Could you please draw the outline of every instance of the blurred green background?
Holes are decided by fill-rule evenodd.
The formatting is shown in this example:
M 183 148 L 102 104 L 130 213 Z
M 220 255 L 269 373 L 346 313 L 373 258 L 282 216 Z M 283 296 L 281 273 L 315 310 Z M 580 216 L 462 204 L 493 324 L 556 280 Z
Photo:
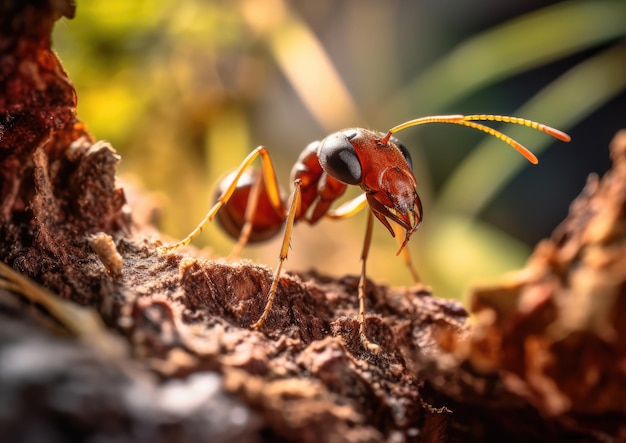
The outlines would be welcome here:
M 397 135 L 411 151 L 425 211 L 424 223 L 408 245 L 423 279 L 440 295 L 457 298 L 470 283 L 491 281 L 501 273 L 522 267 L 536 241 L 547 236 L 566 214 L 569 203 L 582 188 L 589 172 L 603 173 L 609 166 L 607 147 L 614 133 L 626 125 L 626 3 L 622 0 L 563 1 L 425 0 L 283 1 L 113 0 L 78 2 L 76 19 L 57 22 L 52 42 L 79 93 L 79 115 L 98 139 L 108 139 L 122 156 L 121 176 L 162 197 L 159 228 L 176 240 L 192 230 L 209 207 L 216 182 L 261 143 L 270 149 L 282 184 L 287 189 L 290 168 L 306 144 L 344 127 L 359 126 L 382 130 L 418 116 L 449 113 L 498 113 L 534 119 L 569 132 L 574 142 L 565 145 L 531 129 L 509 125 L 497 126 L 539 155 L 540 165 L 532 166 L 507 145 L 471 129 L 449 125 L 414 127 Z M 361 214 L 342 222 L 324 221 L 313 227 L 300 224 L 294 232 L 287 270 L 315 269 L 331 275 L 358 274 L 366 214 Z M 368 265 L 370 278 L 396 285 L 412 284 L 401 258 L 394 256 L 398 245 L 378 223 Z M 213 225 L 193 243 L 221 256 L 227 253 L 234 243 Z M 281 239 L 245 248 L 242 256 L 275 267 Z

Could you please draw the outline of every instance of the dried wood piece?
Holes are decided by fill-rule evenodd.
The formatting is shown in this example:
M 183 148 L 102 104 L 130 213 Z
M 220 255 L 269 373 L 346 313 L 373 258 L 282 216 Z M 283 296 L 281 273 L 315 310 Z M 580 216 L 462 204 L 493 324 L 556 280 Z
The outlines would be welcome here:
M 572 203 L 568 217 L 554 232 L 551 238 L 540 242 L 524 270 L 510 276 L 499 286 L 473 289 L 472 308 L 477 320 L 468 341 L 453 341 L 449 346 L 455 362 L 446 369 L 452 373 L 467 363 L 477 374 L 476 379 L 495 380 L 496 389 L 503 390 L 528 401 L 551 421 L 592 434 L 601 441 L 626 439 L 626 131 L 620 131 L 610 145 L 613 168 L 602 178 L 592 175 L 580 196 Z M 478 383 L 466 389 L 477 391 Z M 439 385 L 441 389 L 452 392 L 448 386 Z

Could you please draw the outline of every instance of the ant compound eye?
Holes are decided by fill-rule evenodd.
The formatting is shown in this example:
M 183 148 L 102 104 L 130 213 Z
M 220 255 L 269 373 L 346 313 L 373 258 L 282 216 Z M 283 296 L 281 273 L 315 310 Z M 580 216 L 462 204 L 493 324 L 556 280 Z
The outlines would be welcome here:
M 399 148 L 407 162 L 411 170 L 412 172 L 413 170 L 413 164 L 412 159 L 410 153 L 406 147 L 397 138 L 393 137 L 392 136 L 391 141 Z
M 349 141 L 357 135 L 356 131 L 350 130 L 330 134 L 322 141 L 318 149 L 318 157 L 321 165 L 324 170 L 333 177 L 347 184 L 354 185 L 361 183 L 362 169 L 359 159 L 355 150 Z

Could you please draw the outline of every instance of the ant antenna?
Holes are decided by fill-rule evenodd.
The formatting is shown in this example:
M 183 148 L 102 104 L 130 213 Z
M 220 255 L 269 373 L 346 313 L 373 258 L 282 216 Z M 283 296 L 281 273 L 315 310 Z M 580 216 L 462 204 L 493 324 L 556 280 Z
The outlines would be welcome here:
M 527 160 L 533 164 L 537 164 L 538 160 L 536 156 L 521 144 L 510 137 L 490 127 L 476 122 L 477 121 L 492 121 L 516 124 L 526 126 L 548 134 L 562 141 L 567 142 L 571 140 L 570 136 L 559 130 L 543 124 L 531 120 L 515 117 L 499 115 L 491 115 L 481 114 L 479 115 L 448 115 L 423 117 L 405 122 L 390 129 L 381 141 L 384 145 L 388 142 L 392 134 L 410 127 L 430 123 L 447 123 L 467 126 L 486 133 L 499 139 L 511 146 L 524 156 Z

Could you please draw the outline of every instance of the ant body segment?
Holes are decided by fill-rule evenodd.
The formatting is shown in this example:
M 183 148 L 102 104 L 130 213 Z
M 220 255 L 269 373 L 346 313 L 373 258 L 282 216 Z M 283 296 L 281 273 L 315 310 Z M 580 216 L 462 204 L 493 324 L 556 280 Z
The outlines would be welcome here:
M 260 145 L 248 155 L 237 169 L 221 182 L 217 200 L 196 228 L 186 237 L 176 244 L 158 247 L 159 252 L 171 251 L 186 245 L 201 232 L 208 222 L 215 218 L 228 234 L 238 240 L 234 250 L 238 252 L 246 243 L 261 241 L 275 236 L 285 226 L 279 258 L 263 313 L 251 327 L 257 329 L 263 325 L 272 307 L 283 265 L 287 258 L 292 230 L 295 223 L 301 221 L 314 224 L 324 217 L 335 219 L 348 218 L 369 205 L 369 213 L 361 257 L 362 266 L 358 290 L 359 306 L 359 331 L 362 342 L 369 349 L 377 353 L 380 347 L 367 339 L 365 324 L 365 305 L 366 263 L 372 236 L 374 215 L 401 244 L 397 254 L 402 253 L 415 281 L 420 282 L 405 245 L 423 220 L 422 204 L 417 192 L 417 183 L 412 171 L 412 162 L 408 149 L 392 134 L 410 127 L 430 123 L 447 123 L 467 126 L 487 133 L 512 146 L 534 165 L 538 162 L 537 158 L 517 141 L 490 127 L 478 122 L 493 121 L 524 125 L 548 134 L 564 142 L 571 140 L 567 134 L 543 124 L 521 118 L 496 115 L 443 115 L 414 119 L 394 127 L 385 133 L 359 128 L 344 129 L 308 145 L 302 152 L 291 171 L 292 187 L 289 200 L 284 198 L 268 150 Z M 343 195 L 349 185 L 359 186 L 364 193 L 334 209 L 330 206 Z M 262 164 L 261 170 L 251 169 L 250 165 L 260 155 Z

